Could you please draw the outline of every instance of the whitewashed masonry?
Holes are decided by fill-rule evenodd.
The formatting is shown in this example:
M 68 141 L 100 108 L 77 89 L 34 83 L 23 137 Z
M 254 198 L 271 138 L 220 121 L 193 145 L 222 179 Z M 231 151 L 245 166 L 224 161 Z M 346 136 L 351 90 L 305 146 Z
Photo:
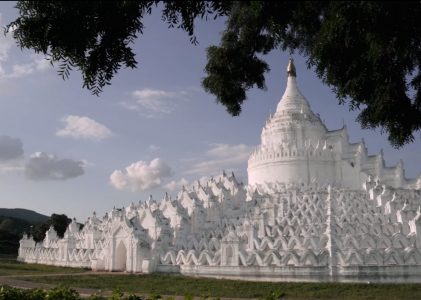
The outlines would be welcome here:
M 329 131 L 317 115 L 312 112 L 308 102 L 297 88 L 295 68 L 291 59 L 287 69 L 288 77 L 287 87 L 274 115 L 270 117 L 263 129 L 261 145 L 251 154 L 248 164 L 248 187 L 238 182 L 234 175 L 223 174 L 203 184 L 197 183 L 188 189 L 183 188 L 174 199 L 167 195 L 160 201 L 152 199 L 120 209 L 114 209 L 99 219 L 94 213 L 81 230 L 75 220 L 69 225 L 63 239 L 59 239 L 53 228 L 48 229 L 44 243 L 35 243 L 32 237 L 24 236 L 20 243 L 18 261 L 76 267 L 85 267 L 103 271 L 124 271 L 136 273 L 173 272 L 191 275 L 264 280 L 359 280 L 367 278 L 374 280 L 407 280 L 421 275 L 421 178 L 406 180 L 402 161 L 396 167 L 386 167 L 382 153 L 374 156 L 368 155 L 364 142 L 350 143 L 345 126 L 341 130 Z

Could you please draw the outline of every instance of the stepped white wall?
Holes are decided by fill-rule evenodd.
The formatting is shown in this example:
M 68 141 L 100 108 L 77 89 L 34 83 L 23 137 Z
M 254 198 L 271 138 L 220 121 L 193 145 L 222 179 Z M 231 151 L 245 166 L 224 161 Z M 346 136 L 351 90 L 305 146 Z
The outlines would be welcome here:
M 32 237 L 24 236 L 20 243 L 18 261 L 76 267 L 88 267 L 94 270 L 140 272 L 180 272 L 184 274 L 260 280 L 389 280 L 419 280 L 421 272 L 421 178 L 406 179 L 402 161 L 394 167 L 385 167 L 382 151 L 377 155 L 368 155 L 364 142 L 350 143 L 345 125 L 341 130 L 328 131 L 318 116 L 312 112 L 308 103 L 297 87 L 295 67 L 290 61 L 287 87 L 274 116 L 270 117 L 262 131 L 262 143 L 250 156 L 248 163 L 248 187 L 238 182 L 233 173 L 230 177 L 224 173 L 218 178 L 212 179 L 203 185 L 199 183 L 188 189 L 183 188 L 174 200 L 167 195 L 160 201 L 149 200 L 120 209 L 114 209 L 99 219 L 94 213 L 80 230 L 75 220 L 69 226 L 63 239 L 59 239 L 53 228 L 49 229 L 43 243 L 35 243 Z

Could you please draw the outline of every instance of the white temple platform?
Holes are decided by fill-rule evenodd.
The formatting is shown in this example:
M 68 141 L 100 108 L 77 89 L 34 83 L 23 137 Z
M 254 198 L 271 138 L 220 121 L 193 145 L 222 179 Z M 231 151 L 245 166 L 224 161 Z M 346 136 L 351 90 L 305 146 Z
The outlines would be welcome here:
M 363 141 L 350 144 L 346 128 L 329 131 L 317 115 L 312 112 L 308 102 L 298 89 L 295 68 L 291 59 L 288 68 L 288 80 L 287 87 L 274 115 L 269 118 L 262 131 L 261 144 L 250 156 L 248 163 L 248 186 L 239 183 L 233 174 L 224 174 L 203 184 L 198 183 L 187 189 L 183 188 L 173 200 L 167 194 L 160 202 L 152 199 L 108 212 L 100 219 L 93 213 L 81 231 L 75 220 L 69 225 L 63 239 L 59 239 L 53 228 L 48 229 L 43 243 L 35 243 L 32 237 L 24 236 L 20 243 L 18 260 L 23 262 L 86 268 L 101 271 L 123 271 L 135 273 L 165 272 L 197 276 L 251 280 L 284 281 L 332 281 L 421 282 L 421 178 L 406 179 L 402 161 L 394 167 L 386 167 L 382 153 L 373 156 L 369 155 Z

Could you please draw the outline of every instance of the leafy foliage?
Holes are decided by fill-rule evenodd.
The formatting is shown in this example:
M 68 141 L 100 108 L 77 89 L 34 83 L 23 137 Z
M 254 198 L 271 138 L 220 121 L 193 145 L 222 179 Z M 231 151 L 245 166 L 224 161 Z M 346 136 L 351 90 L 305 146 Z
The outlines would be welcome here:
M 48 220 L 47 222 L 39 224 L 37 224 L 32 227 L 32 232 L 31 230 L 30 234 L 36 242 L 41 242 L 44 240 L 46 231 L 48 230 L 50 226 L 50 222 Z
M 46 231 L 51 227 L 49 226 L 53 226 L 54 230 L 56 231 L 59 238 L 63 238 L 63 237 L 68 225 L 71 223 L 71 219 L 69 218 L 64 214 L 58 215 L 60 214 L 55 214 L 53 213 L 48 221 L 45 222 L 37 225 L 33 226 L 32 233 L 31 233 L 33 237 L 36 242 L 39 242 L 44 240 Z
M 264 74 L 269 69 L 259 57 L 273 49 L 297 51 L 306 56 L 309 67 L 314 67 L 318 76 L 335 91 L 340 103 L 349 102 L 350 109 L 361 109 L 358 120 L 364 128 L 380 128 L 388 132 L 391 144 L 397 147 L 414 140 L 413 133 L 421 128 L 421 24 L 418 20 L 421 10 L 421 4 L 417 2 L 377 2 L 363 1 L 301 2 L 280 1 L 276 2 L 237 2 L 233 4 L 226 29 L 222 36 L 220 46 L 208 48 L 207 76 L 203 82 L 204 88 L 215 95 L 231 114 L 236 115 L 241 112 L 241 103 L 247 98 L 245 93 L 251 86 L 264 87 Z
M 318 76 L 335 91 L 340 103 L 348 103 L 350 108 L 361 110 L 358 120 L 364 128 L 380 128 L 388 133 L 391 144 L 398 147 L 414 140 L 414 133 L 421 129 L 421 24 L 418 19 L 421 14 L 421 2 L 321 1 L 170 1 L 158 5 L 158 1 L 18 1 L 19 17 L 6 28 L 11 31 L 22 48 L 31 48 L 48 56 L 52 63 L 59 63 L 59 74 L 66 79 L 74 67 L 82 73 L 85 87 L 97 96 L 104 86 L 110 84 L 112 77 L 123 67 L 135 68 L 137 64 L 131 45 L 143 30 L 142 18 L 156 7 L 162 7 L 162 20 L 172 27 L 180 28 L 188 33 L 194 45 L 197 41 L 194 32 L 194 19 L 227 16 L 227 24 L 219 46 L 210 46 L 207 51 L 208 62 L 205 68 L 207 75 L 202 82 L 205 90 L 215 95 L 219 103 L 223 104 L 232 116 L 241 114 L 241 106 L 247 98 L 247 91 L 253 87 L 265 89 L 265 74 L 270 69 L 262 57 L 273 50 L 297 51 L 306 57 L 308 66 L 314 68 Z
M 51 216 L 50 220 L 50 224 L 53 225 L 54 229 L 56 230 L 57 234 L 60 238 L 64 238 L 63 237 L 68 225 L 71 223 L 71 219 L 69 218 L 64 214 L 58 215 L 60 214 L 54 214 L 54 212 Z
M 17 209 L 15 210 L 8 211 L 8 216 L 0 216 L 0 247 L 1 253 L 17 253 L 17 249 L 19 248 L 19 240 L 21 239 L 24 232 L 29 233 L 33 236 L 34 240 L 38 242 L 42 241 L 45 237 L 45 233 L 49 228 L 52 225 L 61 239 L 71 221 L 65 214 L 52 214 L 49 218 L 31 211 L 21 210 Z M 35 222 L 31 220 L 39 220 L 47 218 L 47 220 L 43 222 Z M 11 217 L 16 214 L 19 217 Z M 44 218 L 38 218 L 38 215 Z
M 7 232 L 11 234 L 19 235 L 21 232 L 26 231 L 30 228 L 31 224 L 31 223 L 25 220 L 19 219 L 20 218 L 8 217 L 0 216 L 0 232 Z
M 30 290 L 24 289 L 15 288 L 8 286 L 0 286 L 0 299 L 9 300 L 20 300 L 24 299 L 27 300 L 79 300 L 83 299 L 76 290 L 65 286 L 61 286 L 55 287 L 49 290 L 35 289 Z M 113 292 L 111 296 L 107 297 L 100 296 L 93 294 L 86 299 L 95 300 L 143 300 L 144 298 L 137 296 L 133 294 L 126 295 L 122 292 Z
M 11 31 L 21 48 L 32 48 L 35 52 L 45 54 L 52 64 L 57 63 L 59 68 L 58 74 L 65 79 L 69 77 L 71 70 L 75 68 L 82 73 L 84 86 L 97 95 L 101 92 L 104 86 L 109 85 L 112 78 L 122 67 L 134 68 L 138 65 L 131 47 L 138 35 L 143 33 L 144 25 L 142 20 L 145 15 L 150 14 L 160 1 L 20 1 L 16 5 L 20 15 L 17 19 L 7 26 L 6 30 Z M 162 18 L 171 27 L 178 27 L 188 32 L 192 42 L 197 43 L 194 34 L 194 20 L 197 16 L 204 18 L 213 13 L 222 14 L 224 5 L 217 2 L 175 1 L 169 1 L 164 3 Z
M 9 253 L 17 253 L 17 249 L 19 248 L 19 240 L 21 239 L 23 232 L 29 232 L 30 228 L 33 223 L 31 223 L 26 220 L 9 216 L 0 216 L 0 253 L 4 254 Z

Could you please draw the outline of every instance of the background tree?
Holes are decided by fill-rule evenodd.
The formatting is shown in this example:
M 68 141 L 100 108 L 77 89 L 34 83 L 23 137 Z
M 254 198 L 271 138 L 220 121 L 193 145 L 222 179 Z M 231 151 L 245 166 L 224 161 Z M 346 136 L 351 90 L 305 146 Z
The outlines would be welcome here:
M 64 214 L 58 215 L 60 214 L 55 214 L 53 213 L 48 221 L 33 226 L 32 230 L 32 234 L 34 238 L 35 241 L 40 242 L 44 240 L 46 231 L 50 228 L 51 224 L 56 232 L 59 238 L 63 238 L 63 237 L 68 225 L 71 223 L 71 219 L 69 218 Z
M 33 236 L 33 239 L 37 242 L 41 242 L 44 240 L 46 232 L 50 227 L 50 224 L 47 220 L 47 222 L 39 224 L 33 225 L 29 233 Z
M 194 32 L 194 19 L 227 16 L 227 24 L 219 46 L 212 46 L 207 49 L 208 62 L 205 68 L 207 75 L 202 82 L 206 91 L 212 93 L 232 116 L 240 115 L 242 103 L 247 99 L 247 92 L 251 87 L 265 88 L 265 74 L 270 68 L 262 57 L 274 49 L 293 52 L 297 51 L 307 58 L 308 67 L 313 67 L 321 80 L 332 88 L 341 103 L 348 103 L 351 109 L 360 109 L 358 120 L 364 128 L 380 128 L 388 133 L 391 144 L 398 147 L 414 140 L 414 135 L 421 127 L 421 24 L 418 19 L 421 14 L 421 2 L 321 1 L 240 1 L 236 2 L 214 1 L 170 1 L 161 3 L 163 21 L 174 27 L 183 29 L 190 35 L 192 43 L 196 43 Z M 135 55 L 130 47 L 137 35 L 143 32 L 142 17 L 157 7 L 158 1 L 88 1 L 84 2 L 46 1 L 18 1 L 19 17 L 7 27 L 22 48 L 31 48 L 46 55 L 53 63 L 60 63 L 59 74 L 67 79 L 71 69 L 76 68 L 82 73 L 85 87 L 98 95 L 104 86 L 110 83 L 116 72 L 122 67 L 136 68 Z
M 57 214 L 52 214 L 50 220 L 50 224 L 53 225 L 54 228 L 57 233 L 58 237 L 63 238 L 63 237 L 68 225 L 71 223 L 71 219 L 69 218 L 64 214 L 59 215 Z

